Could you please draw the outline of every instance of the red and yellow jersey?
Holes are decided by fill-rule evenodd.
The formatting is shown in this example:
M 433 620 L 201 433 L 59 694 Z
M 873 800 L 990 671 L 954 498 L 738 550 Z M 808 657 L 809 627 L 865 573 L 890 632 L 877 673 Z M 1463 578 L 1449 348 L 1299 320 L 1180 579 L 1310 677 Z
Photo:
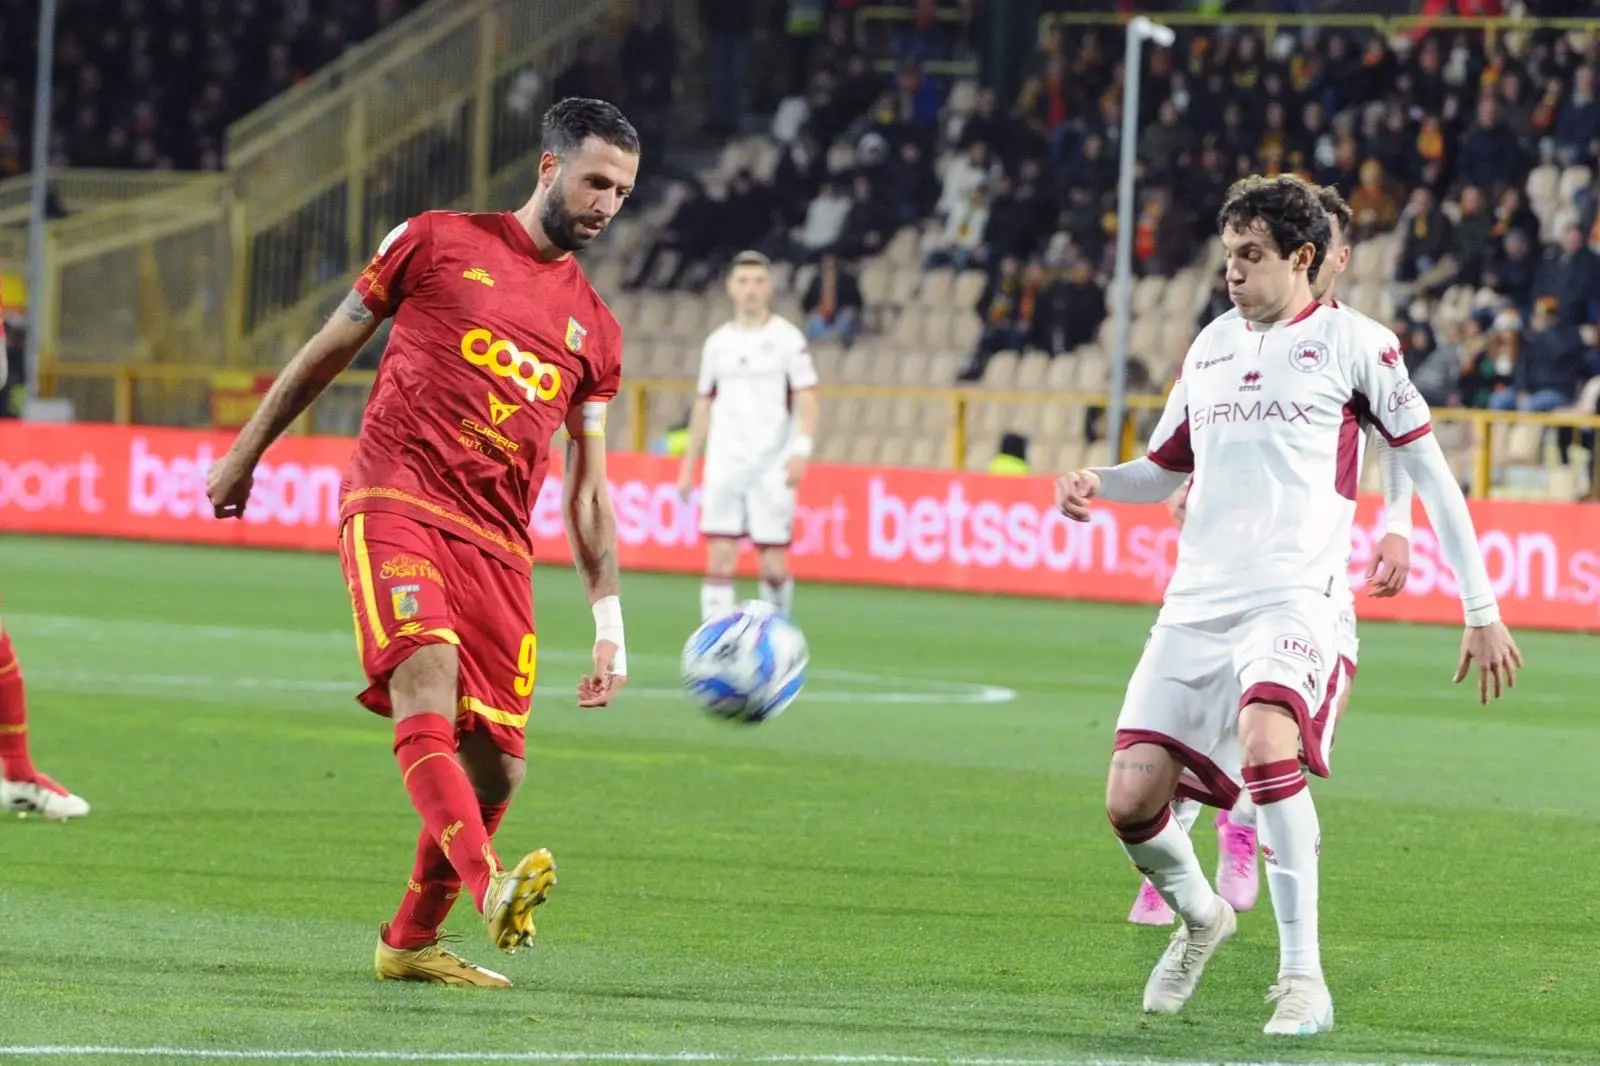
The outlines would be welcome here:
M 549 465 L 551 440 L 563 426 L 576 427 L 580 405 L 609 402 L 620 388 L 622 329 L 573 258 L 543 261 L 527 231 L 511 213 L 468 214 L 438 211 L 416 215 L 390 233 L 355 285 L 369 310 L 394 321 L 343 486 L 342 519 L 361 512 L 395 511 L 474 542 L 524 572 L 533 562 L 527 523 Z

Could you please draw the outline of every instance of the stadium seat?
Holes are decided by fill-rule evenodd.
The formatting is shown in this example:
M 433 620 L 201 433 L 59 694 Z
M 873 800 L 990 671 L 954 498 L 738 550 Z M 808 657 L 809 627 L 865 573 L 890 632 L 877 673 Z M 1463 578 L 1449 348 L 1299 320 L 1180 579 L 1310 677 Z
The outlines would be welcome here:
M 985 370 L 982 383 L 985 387 L 1001 390 L 1012 390 L 1015 386 L 1017 367 L 1020 357 L 1016 351 L 1005 351 L 996 354 L 991 358 Z
M 947 269 L 934 269 L 923 273 L 916 301 L 924 307 L 946 309 L 950 306 L 955 277 L 954 271 Z

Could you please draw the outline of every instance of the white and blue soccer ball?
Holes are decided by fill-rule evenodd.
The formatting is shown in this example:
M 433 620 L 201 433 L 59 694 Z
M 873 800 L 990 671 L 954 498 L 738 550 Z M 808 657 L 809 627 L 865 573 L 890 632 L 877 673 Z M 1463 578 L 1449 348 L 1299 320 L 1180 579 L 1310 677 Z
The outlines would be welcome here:
M 802 691 L 809 660 L 808 644 L 802 632 L 790 619 L 762 600 L 741 603 L 732 613 L 703 623 L 686 642 L 682 657 L 682 678 L 690 699 L 714 717 L 751 724 L 760 723 L 781 714 Z

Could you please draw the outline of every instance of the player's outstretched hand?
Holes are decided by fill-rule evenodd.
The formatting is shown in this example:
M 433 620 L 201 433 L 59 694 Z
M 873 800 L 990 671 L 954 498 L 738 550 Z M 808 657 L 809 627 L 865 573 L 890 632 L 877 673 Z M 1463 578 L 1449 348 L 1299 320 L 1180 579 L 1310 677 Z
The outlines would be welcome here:
M 579 707 L 606 707 L 626 683 L 626 675 L 614 673 L 612 667 L 619 649 L 615 641 L 601 640 L 594 645 L 593 655 L 594 673 L 580 679 L 577 690 Z
M 253 467 L 242 462 L 230 452 L 211 466 L 207 476 L 207 495 L 217 518 L 240 518 L 243 514 L 253 487 Z
M 1062 475 L 1056 481 L 1056 505 L 1063 514 L 1076 521 L 1087 521 L 1090 516 L 1089 501 L 1097 495 L 1100 485 L 1098 475 L 1088 469 Z
M 1467 628 L 1464 633 L 1458 665 L 1453 681 L 1458 684 L 1466 677 L 1474 660 L 1478 664 L 1480 702 L 1487 705 L 1491 692 L 1497 699 L 1514 685 L 1516 672 L 1523 664 L 1521 653 L 1507 628 L 1499 621 L 1488 625 Z
M 1369 595 L 1375 598 L 1391 598 L 1403 590 L 1408 579 L 1410 559 L 1410 542 L 1404 537 L 1397 534 L 1386 534 L 1378 543 L 1366 571 Z
M 1181 529 L 1186 516 L 1187 501 L 1193 484 L 1191 477 L 1168 499 L 1166 505 L 1170 515 L 1176 525 Z

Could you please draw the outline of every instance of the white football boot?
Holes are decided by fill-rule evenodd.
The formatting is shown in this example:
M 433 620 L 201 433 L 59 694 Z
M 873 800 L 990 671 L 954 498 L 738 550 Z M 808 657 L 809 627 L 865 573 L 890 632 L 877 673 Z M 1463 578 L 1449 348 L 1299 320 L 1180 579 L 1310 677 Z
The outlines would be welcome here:
M 1169 945 L 1149 977 L 1144 994 L 1143 1007 L 1147 1013 L 1176 1014 L 1193 995 L 1206 964 L 1219 947 L 1233 935 L 1237 928 L 1237 917 L 1232 907 L 1219 896 L 1216 900 L 1217 918 L 1205 927 L 1192 929 L 1182 922 L 1171 938 Z
M 1265 1026 L 1263 1032 L 1267 1035 L 1308 1036 L 1332 1030 L 1334 1023 L 1334 1010 L 1330 993 L 1322 977 L 1289 975 L 1281 977 L 1269 992 L 1266 1000 L 1277 1004 L 1273 1017 Z
M 0 781 L 0 811 L 37 815 L 52 821 L 62 821 L 85 816 L 90 812 L 90 804 L 43 774 L 39 774 L 33 782 Z

